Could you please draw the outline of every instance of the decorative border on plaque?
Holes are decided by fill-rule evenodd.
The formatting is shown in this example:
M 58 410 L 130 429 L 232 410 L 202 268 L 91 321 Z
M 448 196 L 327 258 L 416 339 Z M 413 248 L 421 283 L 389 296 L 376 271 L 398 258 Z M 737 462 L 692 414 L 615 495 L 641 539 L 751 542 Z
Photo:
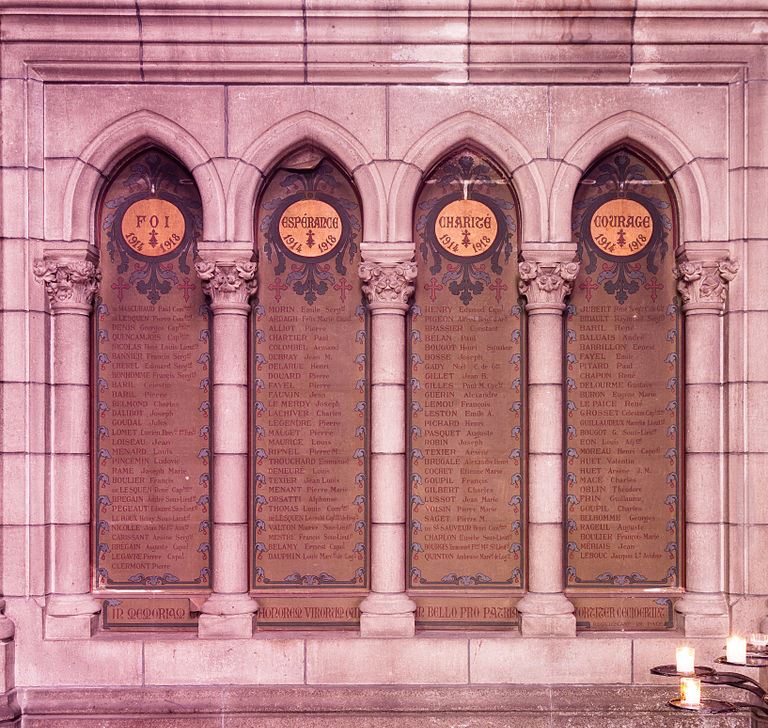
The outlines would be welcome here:
M 279 304 L 282 291 L 291 289 L 311 304 L 331 290 L 339 292 L 343 300 L 353 289 L 348 279 L 347 265 L 354 262 L 359 248 L 357 241 L 361 231 L 358 202 L 343 195 L 351 185 L 337 168 L 327 160 L 323 160 L 310 174 L 286 173 L 279 181 L 285 193 L 262 203 L 262 208 L 268 212 L 259 224 L 260 231 L 265 237 L 264 248 L 268 261 L 273 264 L 276 277 L 270 288 Z
M 369 580 L 369 418 L 370 386 L 366 374 L 370 353 L 370 318 L 357 275 L 357 263 L 359 259 L 360 207 L 351 183 L 339 168 L 328 159 L 321 159 L 314 168 L 303 173 L 280 169 L 267 188 L 261 207 L 266 213 L 259 223 L 259 236 L 273 275 L 271 283 L 259 287 L 259 297 L 254 303 L 252 319 L 252 380 L 253 384 L 252 425 L 254 449 L 252 455 L 253 508 L 252 541 L 252 588 L 261 594 L 269 589 L 332 590 L 367 589 Z M 350 436 L 349 459 L 357 465 L 351 504 L 355 509 L 355 516 L 348 525 L 353 545 L 351 552 L 362 564 L 350 573 L 344 574 L 321 571 L 310 573 L 298 570 L 277 575 L 268 572 L 263 557 L 269 550 L 270 519 L 265 512 L 270 496 L 268 432 L 264 422 L 269 409 L 264 392 L 266 384 L 258 372 L 270 363 L 263 352 L 270 339 L 263 321 L 270 308 L 285 306 L 290 295 L 297 296 L 312 307 L 321 297 L 341 307 L 351 305 L 350 295 L 361 296 L 354 310 L 359 326 L 342 352 L 357 372 L 357 380 L 349 382 L 349 388 L 356 393 L 354 406 L 346 413 Z M 273 197 L 268 197 L 276 185 L 280 191 Z M 354 266 L 351 275 L 347 265 Z
M 440 165 L 438 184 L 447 193 L 438 198 L 434 197 L 418 202 L 415 227 L 420 240 L 419 253 L 424 261 L 433 260 L 428 270 L 432 277 L 425 283 L 434 303 L 436 292 L 447 286 L 447 290 L 467 305 L 487 287 L 501 292 L 502 256 L 504 264 L 509 261 L 514 249 L 513 235 L 517 232 L 516 207 L 513 201 L 492 195 L 495 185 L 491 166 L 477 154 L 467 152 Z
M 589 304 L 593 292 L 601 288 L 623 306 L 642 289 L 654 304 L 666 286 L 654 275 L 647 277 L 640 262 L 645 261 L 649 273 L 657 274 L 669 247 L 669 237 L 674 231 L 673 221 L 663 211 L 674 212 L 663 177 L 633 151 L 636 161 L 632 162 L 629 152 L 622 149 L 610 154 L 596 168 L 595 178 L 581 181 L 595 190 L 585 198 L 574 202 L 574 233 L 577 237 L 579 259 L 586 262 L 575 284 Z M 681 369 L 683 359 L 682 314 L 678 296 L 672 286 L 672 295 L 658 324 L 662 327 L 665 346 L 659 355 L 670 371 L 666 384 L 669 397 L 658 425 L 667 440 L 665 455 L 670 468 L 658 489 L 659 497 L 670 514 L 665 529 L 669 537 L 664 552 L 670 563 L 664 575 L 655 577 L 640 572 L 618 573 L 607 570 L 590 579 L 582 577 L 570 562 L 570 554 L 579 552 L 578 522 L 572 515 L 581 502 L 575 491 L 578 484 L 573 465 L 583 453 L 572 445 L 578 431 L 570 419 L 579 410 L 576 372 L 581 365 L 572 345 L 576 343 L 577 332 L 571 323 L 578 312 L 575 303 L 567 304 L 564 331 L 564 446 L 565 529 L 564 550 L 565 576 L 568 587 L 626 590 L 677 586 L 681 583 L 682 539 L 680 532 L 681 498 L 683 475 L 682 441 L 684 408 L 682 400 Z M 601 260 L 600 273 L 593 279 Z M 621 464 L 621 457 L 617 454 L 617 464 Z
M 122 167 L 109 189 L 100 209 L 109 211 L 103 216 L 100 226 L 109 260 L 118 274 L 110 287 L 121 304 L 126 291 L 133 289 L 147 298 L 151 307 L 163 306 L 162 297 L 179 291 L 187 304 L 198 283 L 187 261 L 196 254 L 196 242 L 202 235 L 202 205 L 193 179 L 175 160 L 156 150 L 148 150 L 129 163 L 129 176 Z M 210 311 L 205 303 L 196 311 L 199 319 L 198 350 L 189 353 L 200 368 L 200 422 L 193 426 L 199 441 L 195 504 L 200 513 L 199 540 L 191 545 L 200 555 L 201 568 L 195 577 L 188 578 L 170 571 L 155 573 L 136 572 L 124 580 L 116 579 L 103 563 L 112 549 L 114 483 L 106 466 L 115 456 L 115 436 L 105 422 L 112 407 L 119 411 L 111 396 L 116 379 L 128 373 L 114 374 L 114 363 L 103 349 L 113 338 L 112 319 L 114 313 L 100 295 L 95 301 L 92 372 L 94 407 L 93 445 L 94 501 L 93 553 L 95 589 L 145 590 L 149 588 L 173 590 L 209 589 L 211 566 L 210 522 L 208 514 L 210 502 L 210 478 L 209 419 Z M 152 448 L 136 446 L 126 453 L 147 464 L 150 458 L 163 457 Z M 124 416 L 138 418 L 145 413 L 125 411 Z M 120 189 L 114 182 L 125 176 Z M 168 434 L 158 430 L 156 435 L 166 438 Z M 186 319 L 186 325 L 194 325 L 194 319 Z M 126 277 L 132 261 L 134 270 Z
M 647 278 L 638 261 L 644 257 L 649 273 L 656 274 L 668 251 L 668 237 L 672 227 L 671 219 L 664 213 L 672 207 L 667 200 L 644 191 L 666 183 L 640 162 L 633 163 L 628 153 L 619 151 L 597 166 L 595 179 L 582 181 L 594 185 L 595 195 L 574 203 L 575 217 L 573 228 L 578 235 L 578 256 L 582 263 L 582 272 L 588 274 L 580 284 L 582 290 L 586 286 L 587 301 L 594 289 L 601 286 L 621 304 L 642 287 L 655 293 L 658 285 L 655 277 Z
M 416 301 L 409 312 L 407 358 L 410 374 L 407 403 L 408 421 L 408 464 L 409 514 L 408 553 L 409 587 L 415 591 L 444 592 L 518 589 L 523 585 L 525 570 L 524 556 L 525 530 L 524 496 L 525 432 L 524 424 L 525 388 L 523 367 L 524 319 L 514 276 L 506 266 L 513 257 L 517 227 L 514 194 L 507 180 L 481 154 L 464 149 L 442 163 L 428 176 L 429 183 L 419 199 L 414 224 L 419 243 L 418 255 L 420 270 L 429 270 L 418 287 Z M 430 462 L 430 445 L 422 444 L 429 435 L 426 425 L 425 387 L 430 386 L 420 374 L 421 369 L 438 366 L 414 349 L 427 337 L 448 329 L 425 330 L 419 322 L 425 311 L 445 295 L 458 310 L 473 306 L 500 310 L 512 322 L 509 342 L 517 349 L 509 359 L 507 373 L 495 371 L 493 376 L 508 384 L 496 390 L 496 396 L 508 399 L 514 422 L 510 430 L 491 434 L 509 438 L 507 461 L 512 467 L 508 473 L 508 492 L 504 496 L 509 513 L 510 542 L 506 551 L 509 564 L 508 576 L 501 581 L 481 568 L 465 573 L 447 568 L 438 579 L 426 575 L 421 563 L 445 543 L 429 541 L 420 514 L 441 507 L 440 496 L 429 492 L 429 477 L 424 470 Z M 468 608 L 455 624 L 486 623 Z M 494 617 L 488 624 L 512 625 L 514 617 Z M 464 400 L 448 401 L 448 412 L 462 410 Z M 447 368 L 472 367 L 469 361 L 456 361 Z M 463 607 L 457 605 L 444 608 L 458 615 Z M 455 493 L 461 492 L 462 482 L 451 483 Z M 504 294 L 508 291 L 515 296 L 512 303 Z M 454 427 L 447 418 L 444 428 Z M 429 296 L 419 301 L 421 291 Z M 419 624 L 432 623 L 432 617 Z
M 163 154 L 150 152 L 131 162 L 131 175 L 124 183 L 124 191 L 104 201 L 104 207 L 112 211 L 102 218 L 101 227 L 106 237 L 106 249 L 112 262 L 117 262 L 117 271 L 120 275 L 112 285 L 120 301 L 124 290 L 133 286 L 154 304 L 174 286 L 182 288 L 194 279 L 189 260 L 195 256 L 194 242 L 200 237 L 202 229 L 202 204 L 191 176 L 179 177 L 179 167 Z M 177 258 L 180 276 L 169 262 Z

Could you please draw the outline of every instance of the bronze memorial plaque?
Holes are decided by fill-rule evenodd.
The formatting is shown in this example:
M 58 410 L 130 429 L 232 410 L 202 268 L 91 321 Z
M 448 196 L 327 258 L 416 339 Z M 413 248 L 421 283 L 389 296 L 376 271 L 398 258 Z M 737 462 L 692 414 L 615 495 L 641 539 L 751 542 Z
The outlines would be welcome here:
M 259 624 L 277 626 L 355 626 L 359 620 L 357 605 L 368 586 L 368 316 L 358 277 L 361 214 L 356 194 L 348 178 L 327 158 L 308 170 L 278 169 L 268 186 L 259 205 L 259 290 L 253 318 L 252 352 L 253 430 L 253 461 L 252 586 L 261 605 Z
M 414 221 L 419 277 L 409 320 L 410 395 L 409 400 L 409 588 L 418 606 L 417 621 L 421 626 L 448 627 L 459 625 L 510 626 L 518 621 L 514 607 L 524 582 L 524 456 L 522 342 L 522 318 L 517 286 L 517 205 L 506 177 L 481 155 L 465 150 L 442 162 L 429 177 L 418 200 Z
M 619 149 L 589 169 L 574 201 L 574 228 L 581 265 L 567 311 L 565 338 L 565 434 L 566 580 L 580 626 L 596 629 L 670 629 L 671 600 L 681 583 L 682 543 L 680 534 L 682 442 L 681 319 L 673 270 L 673 253 L 676 243 L 675 211 L 669 190 L 652 164 L 631 150 Z
M 100 591 L 159 592 L 167 602 L 167 594 L 209 589 L 209 334 L 206 302 L 192 264 L 202 226 L 200 198 L 190 174 L 171 158 L 157 150 L 149 150 L 124 165 L 110 183 L 99 208 L 98 227 L 103 278 L 94 318 L 94 474 L 95 480 L 94 587 Z M 179 620 L 156 617 L 166 612 L 126 608 L 103 623 L 106 628 L 159 627 L 177 626 Z

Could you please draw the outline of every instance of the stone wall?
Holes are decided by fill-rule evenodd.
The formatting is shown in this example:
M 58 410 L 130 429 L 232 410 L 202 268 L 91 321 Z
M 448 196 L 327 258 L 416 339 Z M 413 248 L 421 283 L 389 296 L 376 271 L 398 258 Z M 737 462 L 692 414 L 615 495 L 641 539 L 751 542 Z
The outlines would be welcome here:
M 711 455 L 689 488 L 689 573 L 716 575 L 700 591 L 720 596 L 724 609 L 691 601 L 681 625 L 705 661 L 719 654 L 726 631 L 756 632 L 767 611 L 768 494 L 761 479 L 768 463 L 768 432 L 762 406 L 768 393 L 768 207 L 763 200 L 768 159 L 767 9 L 761 0 L 614 0 L 504 3 L 491 0 L 406 0 L 402 2 L 307 0 L 208 3 L 203 0 L 83 2 L 36 0 L 0 8 L 0 166 L 0 357 L 1 589 L 5 602 L 3 690 L 16 706 L 13 689 L 41 689 L 19 693 L 21 703 L 45 714 L 46 689 L 78 686 L 92 690 L 141 686 L 300 685 L 648 684 L 650 666 L 670 661 L 682 633 L 576 635 L 567 620 L 554 623 L 543 606 L 523 632 L 413 634 L 404 587 L 384 576 L 379 592 L 400 594 L 399 609 L 372 608 L 382 619 L 357 633 L 260 631 L 246 640 L 241 625 L 202 635 L 95 634 L 87 584 L 90 483 L 82 470 L 65 472 L 56 456 L 89 454 L 64 440 L 84 424 L 82 409 L 51 410 L 69 375 L 87 361 L 87 335 L 52 326 L 54 303 L 33 279 L 34 261 L 45 258 L 57 265 L 94 262 L 95 208 L 104 183 L 121 159 L 151 143 L 166 149 L 191 170 L 203 198 L 203 253 L 216 263 L 250 259 L 254 248 L 253 215 L 261 184 L 279 159 L 307 142 L 331 154 L 357 184 L 363 211 L 362 257 L 385 267 L 411 261 L 413 204 L 423 176 L 451 149 L 468 142 L 486 151 L 509 174 L 521 204 L 521 257 L 545 267 L 572 260 L 571 202 L 584 171 L 606 150 L 626 140 L 643 149 L 668 171 L 680 213 L 679 259 L 712 265 L 728 259 L 741 263 L 721 310 L 689 342 L 711 365 L 692 383 L 708 385 L 704 405 L 692 393 L 690 419 L 706 436 L 689 453 Z M 380 563 L 403 564 L 396 537 L 381 539 Z M 402 527 L 396 508 L 382 514 L 382 525 Z M 561 483 L 540 481 L 556 495 Z M 384 407 L 380 421 L 400 414 Z M 214 707 L 222 696 L 204 691 Z

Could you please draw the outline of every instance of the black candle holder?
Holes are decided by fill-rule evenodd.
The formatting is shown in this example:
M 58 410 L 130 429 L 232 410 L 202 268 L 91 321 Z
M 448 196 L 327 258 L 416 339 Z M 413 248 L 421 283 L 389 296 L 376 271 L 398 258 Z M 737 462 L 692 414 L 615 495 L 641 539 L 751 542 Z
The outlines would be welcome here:
M 676 665 L 662 665 L 651 668 L 651 674 L 669 677 L 695 677 L 705 684 L 736 688 L 750 692 L 758 698 L 759 703 L 740 701 L 728 701 L 712 699 L 702 699 L 698 707 L 682 703 L 679 699 L 670 700 L 667 704 L 676 709 L 705 714 L 718 713 L 731 713 L 743 709 L 749 709 L 756 718 L 768 720 L 768 693 L 758 682 L 748 676 L 733 672 L 721 672 L 707 666 L 694 666 L 694 673 L 677 672 Z M 747 655 L 747 663 L 737 663 L 741 667 L 768 667 L 768 654 L 753 652 Z M 728 661 L 722 655 L 715 660 L 717 664 L 737 665 Z

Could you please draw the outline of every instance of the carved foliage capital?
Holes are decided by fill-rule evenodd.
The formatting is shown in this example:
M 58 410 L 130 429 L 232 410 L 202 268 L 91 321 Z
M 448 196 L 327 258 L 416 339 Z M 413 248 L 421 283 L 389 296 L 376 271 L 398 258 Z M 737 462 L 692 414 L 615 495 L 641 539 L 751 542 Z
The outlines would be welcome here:
M 683 261 L 675 268 L 674 273 L 678 280 L 677 288 L 685 305 L 690 308 L 699 305 L 703 307 L 718 307 L 723 308 L 727 297 L 728 283 L 734 279 L 739 269 L 739 262 L 729 259 L 718 261 Z
M 417 265 L 413 262 L 401 262 L 390 264 L 385 264 L 370 262 L 362 262 L 359 267 L 359 275 L 363 282 L 362 289 L 371 304 L 381 304 L 394 303 L 407 306 L 409 297 L 413 294 L 415 287 L 414 281 L 417 275 Z
M 210 297 L 213 306 L 231 304 L 247 305 L 251 296 L 257 292 L 257 263 L 245 260 L 240 260 L 225 263 L 221 262 L 203 260 L 195 263 L 195 268 L 199 277 L 203 282 L 203 292 Z
M 574 281 L 578 273 L 579 267 L 579 262 L 540 263 L 531 261 L 524 261 L 519 264 L 519 273 L 520 277 L 519 286 L 520 293 L 526 297 L 529 304 L 547 304 L 559 306 L 563 305 L 566 296 L 572 291 Z
M 74 305 L 88 307 L 92 304 L 93 298 L 97 291 L 101 280 L 101 272 L 92 261 L 61 261 L 53 259 L 43 259 L 35 262 L 33 272 L 35 279 L 45 286 L 50 304 L 53 309 Z

